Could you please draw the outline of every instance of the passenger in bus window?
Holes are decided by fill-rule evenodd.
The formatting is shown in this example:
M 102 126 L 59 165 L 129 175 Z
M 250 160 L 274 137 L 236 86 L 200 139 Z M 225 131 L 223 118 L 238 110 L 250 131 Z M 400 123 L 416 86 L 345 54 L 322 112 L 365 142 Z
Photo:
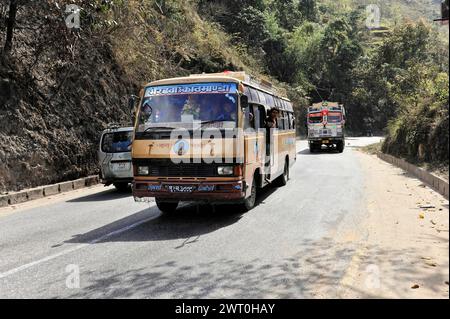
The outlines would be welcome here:
M 268 113 L 268 115 L 265 122 L 266 134 L 266 155 L 269 156 L 271 151 L 270 149 L 272 138 L 272 133 L 273 133 L 272 129 L 277 129 L 278 127 L 278 119 L 280 112 L 278 109 L 274 107 L 274 108 L 270 109 Z
M 195 118 L 194 119 L 198 120 L 200 115 L 201 105 L 200 96 L 198 95 L 190 95 L 187 100 L 183 107 L 182 115 L 191 115 Z
M 224 115 L 222 107 L 219 104 L 215 103 L 214 102 L 212 109 L 212 113 L 210 116 L 210 120 L 217 121 L 222 121 L 225 119 L 225 115 Z
M 256 129 L 255 122 L 255 117 L 253 113 L 253 107 L 251 106 L 245 109 L 244 124 L 244 129 L 248 130 L 249 129 Z
M 270 129 L 273 128 L 278 128 L 278 124 L 279 110 L 276 108 L 272 108 L 268 113 L 268 115 L 266 119 L 266 128 Z
M 216 121 L 235 121 L 236 119 L 236 113 L 234 110 L 234 106 L 231 101 L 226 100 L 222 105 L 221 105 L 217 103 L 213 105 L 212 111 L 211 120 Z
M 236 121 L 237 117 L 236 110 L 236 106 L 230 100 L 226 100 L 224 106 L 224 118 L 225 120 Z

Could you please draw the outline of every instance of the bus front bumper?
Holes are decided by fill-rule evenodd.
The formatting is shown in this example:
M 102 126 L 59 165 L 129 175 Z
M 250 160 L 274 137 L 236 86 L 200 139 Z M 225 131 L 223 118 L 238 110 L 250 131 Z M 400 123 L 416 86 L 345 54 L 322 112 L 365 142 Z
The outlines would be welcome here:
M 228 182 L 191 182 L 183 181 L 177 182 L 173 181 L 155 182 L 135 181 L 133 184 L 133 196 L 139 198 L 156 198 L 169 201 L 195 201 L 218 202 L 239 202 L 245 198 L 246 189 L 246 185 L 244 181 Z

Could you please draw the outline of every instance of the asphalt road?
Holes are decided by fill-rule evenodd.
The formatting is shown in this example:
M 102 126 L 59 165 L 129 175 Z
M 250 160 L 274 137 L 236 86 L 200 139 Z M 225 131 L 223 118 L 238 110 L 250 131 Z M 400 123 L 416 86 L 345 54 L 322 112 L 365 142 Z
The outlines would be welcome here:
M 351 146 L 361 146 L 377 142 L 378 138 L 347 139 L 348 146 L 343 154 L 329 152 L 310 154 L 304 141 L 298 143 L 298 160 L 291 172 L 291 179 L 287 186 L 280 188 L 269 187 L 259 194 L 257 207 L 250 212 L 242 214 L 233 206 L 218 207 L 185 205 L 174 215 L 162 217 L 153 203 L 135 203 L 129 193 L 117 193 L 114 189 L 97 187 L 77 193 L 69 199 L 57 199 L 34 206 L 30 205 L 9 213 L 0 213 L 0 298 L 258 298 L 286 298 L 337 297 L 337 288 L 345 274 L 354 252 L 351 241 L 346 245 L 337 245 L 334 238 L 343 232 L 353 231 L 366 236 L 358 227 L 360 220 L 366 217 L 363 186 L 364 174 Z M 76 282 L 79 272 L 79 288 Z

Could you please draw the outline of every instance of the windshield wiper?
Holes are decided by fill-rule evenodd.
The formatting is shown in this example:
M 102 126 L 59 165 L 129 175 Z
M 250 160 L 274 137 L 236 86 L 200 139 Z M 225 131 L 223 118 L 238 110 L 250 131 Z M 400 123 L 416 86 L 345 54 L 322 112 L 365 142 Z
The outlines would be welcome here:
M 226 121 L 224 120 L 213 120 L 209 121 L 205 121 L 200 123 L 201 125 L 210 124 L 222 122 Z
M 159 127 L 149 127 L 142 132 L 139 133 L 146 133 L 152 130 L 171 130 L 176 128 L 172 127 L 166 127 L 163 126 Z

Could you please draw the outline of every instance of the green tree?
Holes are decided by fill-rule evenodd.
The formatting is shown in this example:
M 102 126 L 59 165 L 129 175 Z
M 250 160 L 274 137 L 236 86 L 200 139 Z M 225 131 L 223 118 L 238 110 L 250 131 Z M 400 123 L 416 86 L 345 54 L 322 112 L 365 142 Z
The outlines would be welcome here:
M 200 0 L 198 6 L 206 15 L 211 16 L 214 21 L 219 23 L 224 28 L 226 32 L 234 36 L 237 42 L 242 42 L 250 48 L 260 48 L 269 35 L 266 29 L 265 13 L 265 2 L 262 0 L 230 0 L 226 1 L 222 0 L 216 0 L 212 1 Z
M 302 20 L 302 14 L 299 10 L 298 4 L 293 0 L 276 0 L 272 1 L 270 7 L 275 13 L 277 19 L 280 26 L 286 30 L 291 31 L 297 26 L 301 24 Z
M 309 21 L 314 22 L 317 20 L 318 12 L 317 7 L 316 0 L 300 0 L 298 6 L 299 10 L 301 14 L 304 19 Z

